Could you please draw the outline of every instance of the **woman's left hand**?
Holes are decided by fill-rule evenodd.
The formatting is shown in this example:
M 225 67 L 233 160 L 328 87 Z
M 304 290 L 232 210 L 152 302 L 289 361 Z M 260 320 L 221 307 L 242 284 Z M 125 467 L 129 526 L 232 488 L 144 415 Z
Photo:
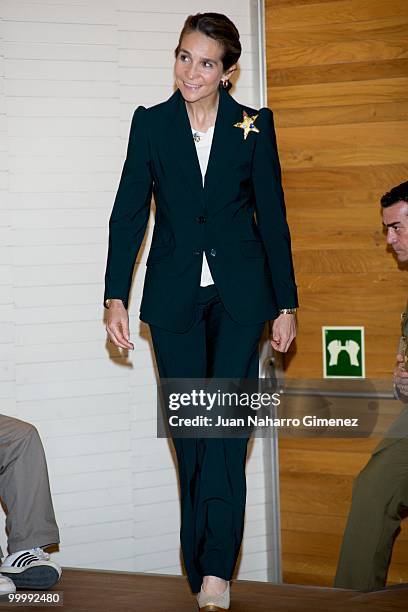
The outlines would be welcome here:
M 292 342 L 296 335 L 296 316 L 293 314 L 280 314 L 273 322 L 271 338 L 270 339 L 271 344 L 274 349 L 280 352 L 287 352 Z

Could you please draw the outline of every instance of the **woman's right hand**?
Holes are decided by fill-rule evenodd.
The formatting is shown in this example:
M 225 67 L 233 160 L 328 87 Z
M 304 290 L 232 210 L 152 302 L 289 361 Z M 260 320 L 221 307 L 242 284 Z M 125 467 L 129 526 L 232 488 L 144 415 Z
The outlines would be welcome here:
M 106 330 L 108 334 L 108 340 L 118 347 L 135 350 L 133 343 L 129 342 L 129 320 L 128 313 L 121 299 L 112 299 L 108 310 L 107 311 L 107 317 Z

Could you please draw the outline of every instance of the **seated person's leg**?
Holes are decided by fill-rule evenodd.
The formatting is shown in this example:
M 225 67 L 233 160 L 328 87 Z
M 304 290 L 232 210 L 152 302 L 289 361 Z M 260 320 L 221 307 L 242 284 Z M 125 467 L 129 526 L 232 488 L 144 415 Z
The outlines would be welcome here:
M 16 588 L 14 583 L 11 579 L 4 575 L 0 574 L 0 597 L 11 593 L 15 593 L 16 592 Z M 3 557 L 3 553 L 1 547 L 0 548 L 0 555 L 1 559 Z
M 0 496 L 6 507 L 7 514 L 6 525 L 8 540 L 9 555 L 3 561 L 0 572 L 12 579 L 18 588 L 46 589 L 56 583 L 61 574 L 61 568 L 49 558 L 42 548 L 59 542 L 59 532 L 56 524 L 49 486 L 48 473 L 44 451 L 39 435 L 35 427 L 23 421 L 2 415 L 0 415 Z
M 390 445 L 374 453 L 367 464 L 354 481 L 352 503 L 343 538 L 334 586 L 340 588 L 346 588 L 367 591 L 385 586 L 395 533 L 400 525 L 401 518 L 400 513 L 404 505 L 408 503 L 407 495 L 408 487 L 408 439 L 392 440 Z

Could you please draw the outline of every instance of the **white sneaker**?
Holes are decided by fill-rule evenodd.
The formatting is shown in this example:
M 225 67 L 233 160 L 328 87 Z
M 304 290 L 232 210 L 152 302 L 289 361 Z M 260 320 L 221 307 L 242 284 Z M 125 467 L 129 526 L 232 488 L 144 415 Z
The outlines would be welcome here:
M 46 590 L 53 586 L 59 580 L 62 571 L 60 566 L 56 563 L 50 560 L 50 555 L 38 547 L 32 549 L 19 551 L 7 556 L 0 567 L 1 574 L 11 579 L 17 588 Z
M 12 580 L 11 580 L 7 577 L 0 574 L 0 596 L 9 594 L 14 593 L 16 592 L 16 588 Z

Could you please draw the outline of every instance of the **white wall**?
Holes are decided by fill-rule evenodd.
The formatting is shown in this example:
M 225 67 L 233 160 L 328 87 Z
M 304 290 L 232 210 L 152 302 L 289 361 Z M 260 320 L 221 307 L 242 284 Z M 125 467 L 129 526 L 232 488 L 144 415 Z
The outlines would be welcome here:
M 138 318 L 147 247 L 140 254 L 134 280 L 130 310 L 131 337 L 136 349 L 125 358 L 107 345 L 102 302 L 109 218 L 124 159 L 132 114 L 138 104 L 151 105 L 171 96 L 173 52 L 186 14 L 209 10 L 228 13 L 240 30 L 244 49 L 238 86 L 232 95 L 249 105 L 259 106 L 256 3 L 245 0 L 191 1 L 135 0 L 3 0 L 0 10 L 3 19 L 0 45 L 0 237 L 0 411 L 30 421 L 38 427 L 46 449 L 55 508 L 61 532 L 61 551 L 54 556 L 62 565 L 169 573 L 180 573 L 179 540 L 179 506 L 176 473 L 168 441 L 155 438 L 155 375 L 147 328 Z M 263 580 L 266 576 L 266 551 L 262 444 L 255 443 L 248 464 L 248 499 L 246 529 L 239 577 Z

